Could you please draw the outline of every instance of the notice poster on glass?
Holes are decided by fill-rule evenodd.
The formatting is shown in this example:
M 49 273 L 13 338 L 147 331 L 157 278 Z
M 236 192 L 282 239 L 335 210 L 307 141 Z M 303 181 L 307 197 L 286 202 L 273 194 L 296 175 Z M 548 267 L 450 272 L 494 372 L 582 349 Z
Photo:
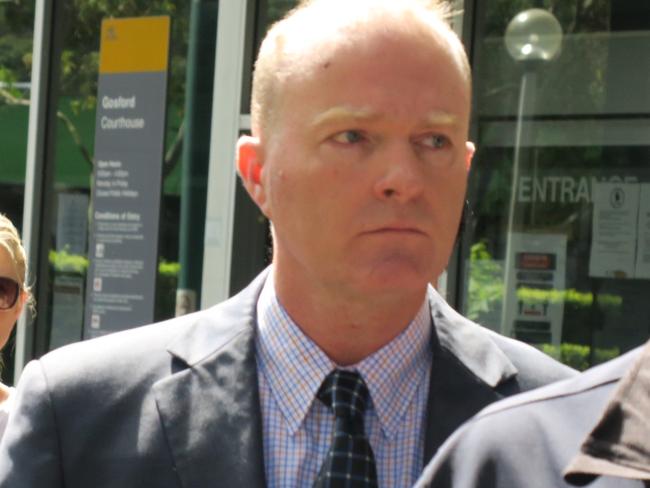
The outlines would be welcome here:
M 562 337 L 562 324 L 564 312 L 564 298 L 566 271 L 567 236 L 563 234 L 539 234 L 513 233 L 511 237 L 510 256 L 509 262 L 513 264 L 507 270 L 504 309 L 504 334 L 534 344 L 548 343 L 559 345 Z
M 638 213 L 639 209 L 640 185 L 635 183 L 608 183 L 600 182 L 593 184 L 592 191 L 593 210 L 592 225 L 592 240 L 589 265 L 589 276 L 607 278 L 633 278 L 635 275 Z
M 87 195 L 79 193 L 58 193 L 58 200 L 57 226 L 56 239 L 56 248 L 57 252 L 65 252 L 72 255 L 85 255 L 87 242 L 87 230 L 89 199 Z
M 67 344 L 81 340 L 82 336 L 83 314 L 83 299 L 84 281 L 82 277 L 69 275 L 57 275 L 54 279 L 52 290 L 52 325 L 50 339 L 50 349 L 57 348 Z
M 92 223 L 89 248 L 89 267 L 86 288 L 84 339 L 153 322 L 154 316 L 164 142 L 169 49 L 170 20 L 168 16 L 154 17 L 107 19 L 102 22 L 96 122 L 92 206 Z

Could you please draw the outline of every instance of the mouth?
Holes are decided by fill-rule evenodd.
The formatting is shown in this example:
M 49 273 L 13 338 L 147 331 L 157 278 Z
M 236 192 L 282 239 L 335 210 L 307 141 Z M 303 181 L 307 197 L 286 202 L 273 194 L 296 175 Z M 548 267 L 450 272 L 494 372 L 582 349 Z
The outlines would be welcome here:
M 424 236 L 427 234 L 419 228 L 414 226 L 394 225 L 387 225 L 381 227 L 375 228 L 368 231 L 365 233 L 372 235 L 379 235 L 383 234 L 388 235 L 392 234 L 399 235 L 407 236 L 411 235 L 416 236 Z

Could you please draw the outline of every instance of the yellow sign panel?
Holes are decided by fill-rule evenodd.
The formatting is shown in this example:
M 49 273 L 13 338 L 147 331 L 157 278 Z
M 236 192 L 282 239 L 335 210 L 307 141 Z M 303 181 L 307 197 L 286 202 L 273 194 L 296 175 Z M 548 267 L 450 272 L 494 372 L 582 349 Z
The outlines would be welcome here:
M 112 19 L 103 20 L 101 30 L 100 66 L 98 71 L 103 74 L 110 73 L 155 72 L 167 70 L 170 32 L 170 16 L 154 16 L 150 17 Z

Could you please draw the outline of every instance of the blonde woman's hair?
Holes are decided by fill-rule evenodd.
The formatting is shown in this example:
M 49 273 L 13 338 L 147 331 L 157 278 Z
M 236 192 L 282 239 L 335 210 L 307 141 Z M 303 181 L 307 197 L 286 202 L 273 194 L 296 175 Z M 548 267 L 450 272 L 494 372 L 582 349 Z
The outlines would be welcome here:
M 10 257 L 16 273 L 16 277 L 19 283 L 21 290 L 31 295 L 29 286 L 27 284 L 27 264 L 26 253 L 21 241 L 18 231 L 11 221 L 5 215 L 0 213 L 0 244 L 8 253 Z

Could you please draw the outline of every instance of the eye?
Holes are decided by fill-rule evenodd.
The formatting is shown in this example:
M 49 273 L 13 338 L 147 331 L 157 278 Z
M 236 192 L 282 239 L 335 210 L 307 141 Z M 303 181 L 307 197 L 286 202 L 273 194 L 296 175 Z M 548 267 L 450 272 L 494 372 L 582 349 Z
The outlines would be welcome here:
M 450 144 L 449 138 L 443 135 L 439 134 L 429 134 L 419 139 L 419 143 L 424 146 L 434 149 L 440 149 L 448 147 Z
M 364 136 L 362 132 L 357 130 L 347 130 L 341 132 L 334 135 L 333 140 L 338 143 L 345 144 L 355 144 L 360 142 L 364 140 Z

